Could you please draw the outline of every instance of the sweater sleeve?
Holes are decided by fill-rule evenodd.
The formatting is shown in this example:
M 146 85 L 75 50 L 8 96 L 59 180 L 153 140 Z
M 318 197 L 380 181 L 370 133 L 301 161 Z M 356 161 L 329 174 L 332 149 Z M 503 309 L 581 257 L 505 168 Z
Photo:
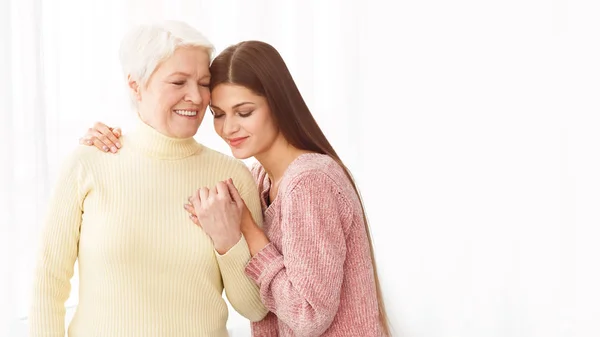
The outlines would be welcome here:
M 47 207 L 47 212 L 41 235 L 39 253 L 34 274 L 32 301 L 29 318 L 30 337 L 65 337 L 65 303 L 69 296 L 71 288 L 70 280 L 73 276 L 74 266 L 78 253 L 78 247 L 80 227 L 82 220 L 84 194 L 79 190 L 82 171 L 81 166 L 74 154 L 66 160 L 57 178 L 55 187 Z
M 304 175 L 281 202 L 282 243 L 280 251 L 271 243 L 253 257 L 247 268 L 247 273 L 259 284 L 262 298 L 268 309 L 276 314 L 279 319 L 294 331 L 296 336 L 315 336 L 323 334 L 330 326 L 338 310 L 343 276 L 343 270 L 346 254 L 346 244 L 343 226 L 347 223 L 350 212 L 345 200 L 340 196 L 336 184 L 326 175 L 321 173 Z
M 248 245 L 243 235 L 239 242 L 227 252 L 223 255 L 216 253 L 218 263 L 220 268 L 226 294 L 227 298 L 234 309 L 243 316 L 253 322 L 263 319 L 266 315 L 269 312 L 261 301 L 258 287 L 256 283 L 245 274 L 245 268 L 251 257 Z M 234 182 L 257 224 L 262 227 L 263 220 L 258 191 L 249 170 L 244 166 L 237 178 L 233 178 Z

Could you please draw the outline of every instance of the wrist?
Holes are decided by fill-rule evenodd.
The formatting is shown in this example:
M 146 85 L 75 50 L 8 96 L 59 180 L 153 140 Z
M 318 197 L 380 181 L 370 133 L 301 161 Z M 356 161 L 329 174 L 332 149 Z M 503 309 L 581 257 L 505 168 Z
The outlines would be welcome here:
M 240 226 L 240 228 L 243 233 L 248 232 L 256 228 L 258 228 L 257 224 L 255 223 L 253 218 L 249 215 L 243 217 Z
M 270 242 L 266 235 L 262 230 L 262 229 L 257 226 L 253 227 L 243 232 L 245 238 L 249 248 L 251 256 L 254 256 L 270 243 Z
M 243 232 L 239 231 L 227 236 L 216 240 L 213 239 L 213 242 L 215 250 L 221 255 L 225 254 L 239 242 L 242 236 L 242 233 Z

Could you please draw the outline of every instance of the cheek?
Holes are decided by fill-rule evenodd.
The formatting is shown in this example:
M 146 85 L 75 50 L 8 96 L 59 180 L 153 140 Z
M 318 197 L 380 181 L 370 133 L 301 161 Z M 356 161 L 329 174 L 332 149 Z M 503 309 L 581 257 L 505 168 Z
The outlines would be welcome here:
M 219 137 L 223 138 L 222 133 L 222 127 L 223 123 L 222 122 L 222 117 L 221 119 L 217 119 L 213 117 L 213 126 L 215 131 L 219 136 Z
M 152 104 L 157 106 L 161 108 L 162 109 L 160 110 L 169 109 L 173 106 L 175 102 L 177 102 L 177 94 L 171 91 L 166 90 L 164 91 L 159 93 L 155 95 Z
M 208 105 L 209 102 L 211 97 L 210 90 L 207 88 L 203 88 L 202 94 L 203 104 Z
M 170 104 L 168 104 L 172 107 L 177 105 L 184 100 L 184 93 L 178 91 L 174 91 L 170 96 L 169 101 Z
M 273 139 L 277 137 L 278 133 L 278 130 L 272 119 L 268 116 L 264 116 L 261 120 L 257 120 L 256 123 L 256 127 L 264 136 L 264 138 L 268 139 L 269 142 L 273 141 Z

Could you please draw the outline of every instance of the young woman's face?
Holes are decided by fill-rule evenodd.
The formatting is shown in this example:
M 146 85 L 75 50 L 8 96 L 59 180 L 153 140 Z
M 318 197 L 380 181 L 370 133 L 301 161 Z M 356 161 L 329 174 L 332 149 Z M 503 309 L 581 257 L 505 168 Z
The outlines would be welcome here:
M 272 117 L 271 112 L 266 100 L 263 96 L 257 95 L 246 87 L 232 84 L 221 84 L 213 88 L 210 107 L 214 117 L 214 128 L 218 135 L 229 144 L 234 158 L 244 159 L 262 154 L 268 150 L 274 143 L 279 135 L 279 131 Z
M 208 87 L 210 80 L 209 63 L 210 59 L 206 50 L 196 47 L 179 47 L 172 56 L 159 65 L 149 79 L 145 86 L 140 86 L 134 82 L 129 83 L 138 100 L 138 113 L 144 122 L 166 136 L 176 138 L 188 138 L 195 135 L 203 119 L 210 97 L 210 92 Z

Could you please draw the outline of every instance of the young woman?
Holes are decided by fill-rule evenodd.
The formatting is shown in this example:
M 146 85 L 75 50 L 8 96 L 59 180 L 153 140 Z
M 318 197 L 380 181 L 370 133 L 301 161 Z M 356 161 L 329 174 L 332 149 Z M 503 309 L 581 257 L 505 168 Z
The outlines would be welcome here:
M 263 321 L 252 323 L 253 336 L 382 336 L 390 333 L 379 285 L 364 208 L 350 173 L 332 147 L 313 118 L 280 54 L 270 45 L 257 41 L 245 41 L 224 50 L 210 65 L 211 110 L 214 117 L 215 130 L 230 146 L 234 157 L 241 159 L 255 157 L 259 162 L 251 170 L 258 186 L 264 215 L 264 228 L 257 226 L 248 214 L 236 188 L 231 181 L 220 182 L 216 187 L 205 186 L 196 191 L 185 208 L 195 223 L 210 231 L 216 222 L 225 227 L 240 228 L 253 256 L 246 267 L 246 272 L 259 286 L 262 300 L 270 312 Z M 82 141 L 100 148 L 112 146 L 115 134 L 104 124 L 88 132 Z M 235 206 L 228 209 L 213 201 L 217 196 Z

